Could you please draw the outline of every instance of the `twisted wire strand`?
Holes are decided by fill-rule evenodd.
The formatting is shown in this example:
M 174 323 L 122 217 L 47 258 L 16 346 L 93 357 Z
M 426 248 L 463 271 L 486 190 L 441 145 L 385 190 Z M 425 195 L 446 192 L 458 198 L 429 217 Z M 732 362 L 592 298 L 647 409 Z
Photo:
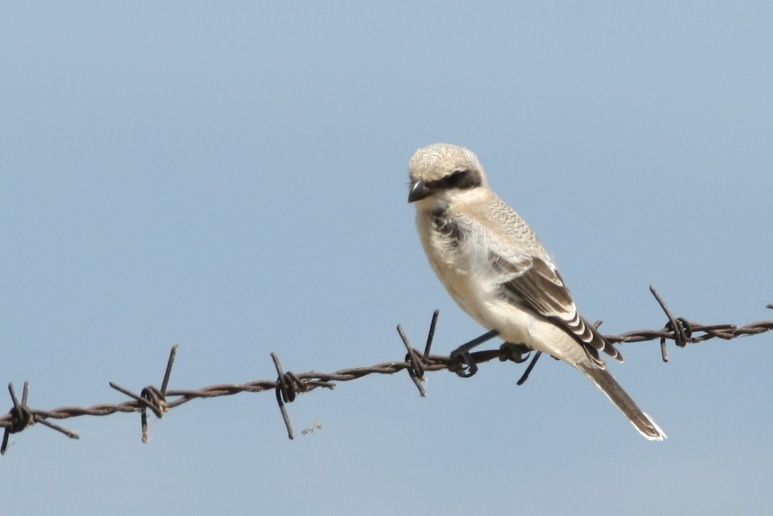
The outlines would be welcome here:
M 85 416 L 106 416 L 118 413 L 141 412 L 142 442 L 148 441 L 147 410 L 160 418 L 169 411 L 193 400 L 269 391 L 274 390 L 290 439 L 295 435 L 285 405 L 293 401 L 298 394 L 321 388 L 333 390 L 338 382 L 354 381 L 371 375 L 391 375 L 406 370 L 422 396 L 426 395 L 423 382 L 426 373 L 447 370 L 463 377 L 472 376 L 477 370 L 477 365 L 495 360 L 522 363 L 528 358 L 529 350 L 514 344 L 505 343 L 498 349 L 467 353 L 465 360 L 456 355 L 434 355 L 430 353 L 439 313 L 436 309 L 433 315 L 423 353 L 414 348 L 400 325 L 396 328 L 407 351 L 404 360 L 380 363 L 375 365 L 343 369 L 330 373 L 310 371 L 298 374 L 284 371 L 277 354 L 270 354 L 278 373 L 276 380 L 257 380 L 240 384 L 222 384 L 193 389 L 167 389 L 177 351 L 177 345 L 171 350 L 161 388 L 145 387 L 139 395 L 110 381 L 110 386 L 131 399 L 117 404 L 101 404 L 88 407 L 71 406 L 47 410 L 33 409 L 28 406 L 29 384 L 25 382 L 22 400 L 18 400 L 12 383 L 8 386 L 13 406 L 8 413 L 0 417 L 0 428 L 5 428 L 0 453 L 5 454 L 10 434 L 21 432 L 37 422 L 74 439 L 78 439 L 79 435 L 50 421 Z M 729 324 L 704 325 L 681 318 L 675 318 L 655 289 L 649 288 L 669 320 L 663 329 L 652 330 L 636 330 L 617 335 L 604 335 L 612 344 L 625 344 L 660 340 L 662 359 L 668 362 L 667 341 L 673 341 L 678 347 L 705 342 L 712 339 L 732 340 L 740 337 L 758 335 L 773 330 L 773 319 L 740 326 Z M 519 382 L 519 386 L 525 381 L 539 356 L 537 352 Z M 496 337 L 496 332 L 490 332 L 467 343 L 477 343 Z M 773 309 L 773 303 L 766 308 Z

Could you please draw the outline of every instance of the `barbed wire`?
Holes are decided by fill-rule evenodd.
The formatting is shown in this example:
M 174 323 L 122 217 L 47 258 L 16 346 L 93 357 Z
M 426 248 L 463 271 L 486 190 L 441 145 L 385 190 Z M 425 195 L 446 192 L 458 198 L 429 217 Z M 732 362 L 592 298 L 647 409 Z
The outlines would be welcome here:
M 25 382 L 21 402 L 17 397 L 12 382 L 8 387 L 13 406 L 7 414 L 0 418 L 0 426 L 4 431 L 0 454 L 5 454 L 10 436 L 38 423 L 57 431 L 72 439 L 79 439 L 79 435 L 50 421 L 85 416 L 105 416 L 117 413 L 141 413 L 142 443 L 148 442 L 147 412 L 151 411 L 159 419 L 172 409 L 196 399 L 212 398 L 273 390 L 290 439 L 295 435 L 285 404 L 294 401 L 298 394 L 309 392 L 318 388 L 334 389 L 337 382 L 353 381 L 373 374 L 390 375 L 406 370 L 422 396 L 426 396 L 424 385 L 425 373 L 445 370 L 453 372 L 462 377 L 470 377 L 478 371 L 477 365 L 495 360 L 523 363 L 531 356 L 531 350 L 520 344 L 504 343 L 497 349 L 469 352 L 471 348 L 497 336 L 497 331 L 491 331 L 461 346 L 449 355 L 434 355 L 430 353 L 439 314 L 437 309 L 433 314 L 423 354 L 412 346 L 401 325 L 396 328 L 407 353 L 402 361 L 385 362 L 371 366 L 343 369 L 332 373 L 308 372 L 298 374 L 285 372 L 277 355 L 270 353 L 277 372 L 277 380 L 258 380 L 241 384 L 220 384 L 193 390 L 168 389 L 171 374 L 178 348 L 177 344 L 172 347 L 160 389 L 153 386 L 145 387 L 137 394 L 111 381 L 110 386 L 131 399 L 120 404 L 102 404 L 89 407 L 65 407 L 49 410 L 32 409 L 28 404 L 29 383 Z M 623 344 L 659 340 L 662 360 L 668 362 L 667 341 L 673 341 L 679 348 L 716 338 L 727 340 L 764 333 L 773 330 L 773 320 L 762 321 L 739 327 L 732 324 L 704 325 L 674 316 L 656 290 L 650 286 L 650 290 L 669 320 L 661 330 L 640 330 L 604 337 L 612 344 Z M 522 384 L 528 377 L 541 354 L 536 351 L 517 384 Z M 765 308 L 773 309 L 772 303 Z M 302 432 L 312 432 L 314 428 Z

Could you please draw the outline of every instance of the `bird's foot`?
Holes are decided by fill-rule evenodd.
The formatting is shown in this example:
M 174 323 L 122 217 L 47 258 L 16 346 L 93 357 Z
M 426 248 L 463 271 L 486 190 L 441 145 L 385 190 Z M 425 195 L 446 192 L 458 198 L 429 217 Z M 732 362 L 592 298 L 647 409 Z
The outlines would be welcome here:
M 504 342 L 500 347 L 499 361 L 512 361 L 516 363 L 523 363 L 528 359 L 532 349 L 528 347 L 524 344 L 520 344 L 508 342 Z
M 477 373 L 478 367 L 470 352 L 472 349 L 489 340 L 496 337 L 499 333 L 497 330 L 490 330 L 490 331 L 460 346 L 450 353 L 450 358 L 453 365 L 448 369 L 454 372 L 459 376 L 467 379 Z

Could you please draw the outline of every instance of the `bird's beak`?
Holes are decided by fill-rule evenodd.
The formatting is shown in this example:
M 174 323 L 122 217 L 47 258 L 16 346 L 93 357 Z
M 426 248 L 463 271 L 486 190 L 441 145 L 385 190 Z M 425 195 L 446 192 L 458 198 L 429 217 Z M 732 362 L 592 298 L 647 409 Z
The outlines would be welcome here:
M 408 198 L 408 202 L 411 203 L 422 199 L 428 196 L 432 193 L 432 190 L 426 186 L 426 185 L 423 181 L 419 180 L 414 183 L 411 188 Z

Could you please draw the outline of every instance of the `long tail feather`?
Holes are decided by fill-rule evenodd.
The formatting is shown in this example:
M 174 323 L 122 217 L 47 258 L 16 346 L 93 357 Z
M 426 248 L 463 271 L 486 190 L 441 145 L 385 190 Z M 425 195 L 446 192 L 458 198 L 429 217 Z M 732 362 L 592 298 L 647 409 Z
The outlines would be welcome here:
M 593 382 L 623 413 L 632 424 L 643 436 L 649 440 L 661 441 L 667 437 L 661 429 L 650 416 L 643 412 L 617 382 L 607 370 L 599 368 L 591 364 L 585 365 L 584 364 L 577 367 L 590 378 Z

